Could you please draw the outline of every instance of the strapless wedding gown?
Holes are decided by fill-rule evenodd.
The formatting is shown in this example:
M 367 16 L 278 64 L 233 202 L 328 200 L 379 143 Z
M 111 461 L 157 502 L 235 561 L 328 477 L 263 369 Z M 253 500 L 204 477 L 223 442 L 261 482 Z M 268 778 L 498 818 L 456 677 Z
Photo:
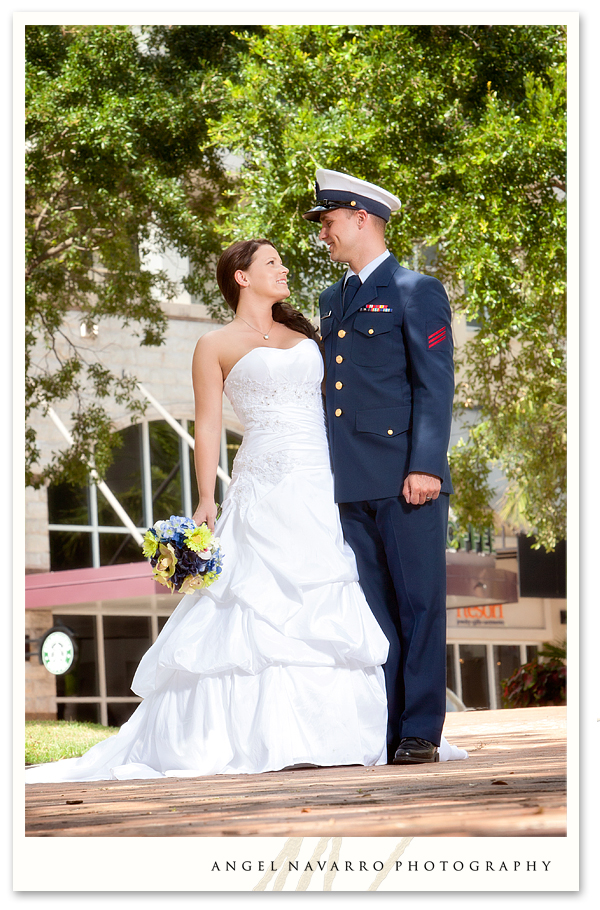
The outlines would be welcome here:
M 83 756 L 27 769 L 27 782 L 173 777 L 264 772 L 300 765 L 374 765 L 386 762 L 386 699 L 383 669 L 389 646 L 361 592 L 353 552 L 344 541 L 334 497 L 321 396 L 322 358 L 315 342 L 307 338 L 290 349 L 255 348 L 239 360 L 226 379 L 224 391 L 246 429 L 216 529 L 224 554 L 223 572 L 218 581 L 204 591 L 184 596 L 136 670 L 131 689 L 144 699 L 117 734 L 93 747 Z M 440 749 L 441 760 L 467 756 L 444 740 Z

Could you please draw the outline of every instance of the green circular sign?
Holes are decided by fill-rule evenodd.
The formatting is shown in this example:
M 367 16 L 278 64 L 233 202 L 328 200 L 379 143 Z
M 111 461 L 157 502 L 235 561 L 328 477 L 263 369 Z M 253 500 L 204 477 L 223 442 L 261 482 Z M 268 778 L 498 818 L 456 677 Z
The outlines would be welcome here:
M 43 638 L 40 648 L 40 658 L 42 663 L 49 672 L 55 675 L 61 675 L 67 673 L 74 661 L 75 657 L 75 643 L 67 631 L 60 629 L 51 629 Z

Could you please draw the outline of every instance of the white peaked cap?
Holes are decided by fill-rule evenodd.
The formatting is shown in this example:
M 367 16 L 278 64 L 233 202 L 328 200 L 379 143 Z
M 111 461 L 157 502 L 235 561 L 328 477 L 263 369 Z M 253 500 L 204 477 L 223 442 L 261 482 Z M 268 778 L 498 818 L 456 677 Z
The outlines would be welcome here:
M 326 169 L 316 169 L 316 204 L 311 210 L 303 215 L 306 220 L 319 221 L 321 213 L 339 208 L 363 209 L 388 221 L 391 213 L 400 210 L 401 202 L 395 195 L 376 185 L 343 173 Z

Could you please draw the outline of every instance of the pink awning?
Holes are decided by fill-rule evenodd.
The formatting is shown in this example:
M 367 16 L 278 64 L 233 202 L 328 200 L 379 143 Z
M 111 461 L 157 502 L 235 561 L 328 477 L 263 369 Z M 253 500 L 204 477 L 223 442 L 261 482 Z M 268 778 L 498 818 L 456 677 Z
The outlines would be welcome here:
M 154 582 L 148 561 L 126 564 L 28 575 L 25 580 L 26 590 L 26 608 L 33 609 L 53 608 L 68 604 L 118 600 L 168 594 L 168 589 Z M 459 607 L 497 603 L 518 602 L 517 574 L 513 572 L 497 569 L 493 555 L 448 551 L 447 555 L 447 609 L 454 609 Z
M 148 561 L 135 563 L 26 575 L 25 584 L 26 593 L 25 600 L 26 608 L 32 609 L 49 608 L 75 603 L 87 603 L 97 601 L 121 600 L 130 597 L 141 597 L 158 594 L 164 594 L 169 590 L 154 581 Z

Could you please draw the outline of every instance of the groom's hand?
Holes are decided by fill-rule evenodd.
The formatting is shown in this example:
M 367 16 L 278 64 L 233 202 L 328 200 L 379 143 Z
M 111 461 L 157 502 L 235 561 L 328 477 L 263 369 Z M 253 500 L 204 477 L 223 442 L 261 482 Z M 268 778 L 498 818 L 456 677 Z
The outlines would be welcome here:
M 423 504 L 429 500 L 436 500 L 439 496 L 441 485 L 441 479 L 434 475 L 424 473 L 412 472 L 406 478 L 403 487 L 402 494 L 408 504 L 419 505 Z

